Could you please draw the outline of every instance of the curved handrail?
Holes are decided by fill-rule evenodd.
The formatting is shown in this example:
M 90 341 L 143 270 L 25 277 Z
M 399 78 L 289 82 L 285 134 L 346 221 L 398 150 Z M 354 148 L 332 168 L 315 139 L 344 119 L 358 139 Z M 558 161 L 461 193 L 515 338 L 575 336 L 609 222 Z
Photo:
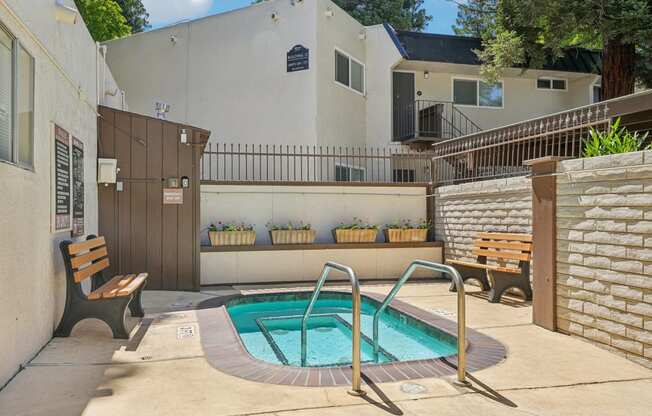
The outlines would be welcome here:
M 375 313 L 373 319 L 373 334 L 374 360 L 377 361 L 379 352 L 379 339 L 378 328 L 380 315 L 388 306 L 401 288 L 417 268 L 423 268 L 443 273 L 450 275 L 457 289 L 458 302 L 457 304 L 458 332 L 457 336 L 458 344 L 458 364 L 457 369 L 458 383 L 465 385 L 469 383 L 465 380 L 466 352 L 465 317 L 465 295 L 463 279 L 457 270 L 451 266 L 422 260 L 414 260 L 401 276 L 390 292 L 383 301 Z
M 361 390 L 361 325 L 361 308 L 360 285 L 353 269 L 347 266 L 332 262 L 327 262 L 324 266 L 320 277 L 316 285 L 310 301 L 304 313 L 301 324 L 301 365 L 306 366 L 307 344 L 307 322 L 315 303 L 326 280 L 331 270 L 337 270 L 348 275 L 352 286 L 352 389 L 351 393 L 357 395 L 361 395 L 365 393 Z

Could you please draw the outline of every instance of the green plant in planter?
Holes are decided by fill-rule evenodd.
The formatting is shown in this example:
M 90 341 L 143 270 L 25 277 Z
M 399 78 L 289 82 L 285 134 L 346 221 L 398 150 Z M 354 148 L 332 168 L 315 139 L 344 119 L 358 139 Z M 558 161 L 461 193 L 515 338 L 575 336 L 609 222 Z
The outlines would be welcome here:
M 648 149 L 652 149 L 652 144 L 644 148 L 649 133 L 640 136 L 638 132 L 631 133 L 624 127 L 620 127 L 621 120 L 619 117 L 610 127 L 607 132 L 598 131 L 593 128 L 590 129 L 590 137 L 586 140 L 582 154 L 585 157 L 593 157 L 632 152 Z
M 302 220 L 299 224 L 295 224 L 289 221 L 287 224 L 276 224 L 271 222 L 267 223 L 267 227 L 269 231 L 286 230 L 312 230 L 311 224 L 305 224 Z
M 341 223 L 334 228 L 337 230 L 360 230 L 377 229 L 380 227 L 377 225 L 364 222 L 360 219 L 354 216 L 352 223 Z
M 397 221 L 393 223 L 389 223 L 385 225 L 385 229 L 429 229 L 432 223 L 428 220 L 422 219 L 413 223 L 409 220 L 405 219 L 403 220 Z
M 254 231 L 254 224 L 238 223 L 226 223 L 218 222 L 218 225 L 211 224 L 208 229 L 210 232 L 223 231 L 233 232 L 234 231 Z

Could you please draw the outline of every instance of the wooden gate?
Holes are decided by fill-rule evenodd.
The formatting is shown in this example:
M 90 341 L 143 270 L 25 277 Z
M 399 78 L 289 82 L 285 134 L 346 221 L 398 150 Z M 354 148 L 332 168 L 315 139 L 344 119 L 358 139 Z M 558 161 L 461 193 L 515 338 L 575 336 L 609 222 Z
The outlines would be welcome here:
M 210 133 L 205 130 L 100 106 L 98 122 L 98 158 L 115 158 L 119 168 L 117 184 L 98 184 L 99 212 L 99 234 L 106 236 L 112 274 L 134 273 L 147 271 L 150 277 L 147 289 L 180 290 L 200 290 L 199 272 L 200 239 L 199 232 L 200 160 Z M 163 190 L 170 187 L 169 178 L 176 178 L 181 188 L 181 177 L 189 178 L 189 187 L 180 189 L 183 195 L 183 204 L 163 204 Z M 181 143 L 182 128 L 186 131 L 187 144 Z

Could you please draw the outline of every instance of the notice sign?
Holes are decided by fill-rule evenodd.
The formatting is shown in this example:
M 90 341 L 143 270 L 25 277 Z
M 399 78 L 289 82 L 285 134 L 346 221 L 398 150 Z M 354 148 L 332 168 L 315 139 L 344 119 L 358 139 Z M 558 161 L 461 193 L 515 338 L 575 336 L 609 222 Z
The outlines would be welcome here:
M 309 50 L 301 45 L 295 45 L 291 50 L 287 52 L 287 73 L 301 71 L 309 69 Z
M 163 188 L 163 205 L 179 204 L 183 204 L 183 189 L 179 188 Z
M 71 175 L 70 136 L 67 131 L 55 125 L 54 144 L 54 173 L 53 177 L 54 181 L 54 232 L 71 230 Z
M 73 137 L 72 142 L 72 192 L 73 196 L 72 203 L 72 237 L 84 235 L 84 143 Z

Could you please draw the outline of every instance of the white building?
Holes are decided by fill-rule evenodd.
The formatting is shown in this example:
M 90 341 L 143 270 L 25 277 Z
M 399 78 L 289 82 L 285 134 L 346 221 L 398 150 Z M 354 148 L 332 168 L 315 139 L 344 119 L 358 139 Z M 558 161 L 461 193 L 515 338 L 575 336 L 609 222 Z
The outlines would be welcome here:
M 329 0 L 271 0 L 245 8 L 108 42 L 108 62 L 119 83 L 127 90 L 131 108 L 140 113 L 153 115 L 156 101 L 168 103 L 171 107 L 168 117 L 174 121 L 204 126 L 213 132 L 212 141 L 246 143 L 330 145 L 383 145 L 403 141 L 431 141 L 498 126 L 590 103 L 599 90 L 600 54 L 586 50 L 569 51 L 565 58 L 547 66 L 545 70 L 510 69 L 496 86 L 481 82 L 478 60 L 472 50 L 480 47 L 479 39 L 395 31 L 389 25 L 363 26 Z M 308 53 L 307 65 L 294 51 Z
M 97 105 L 102 104 L 122 108 L 122 97 L 103 61 L 100 49 L 92 39 L 80 17 L 71 11 L 56 5 L 54 0 L 2 0 L 0 4 L 0 196 L 0 317 L 2 335 L 0 345 L 0 388 L 49 341 L 61 315 L 65 301 L 65 275 L 58 246 L 59 241 L 70 237 L 69 226 L 57 232 L 54 222 L 54 128 L 55 124 L 84 145 L 83 172 L 85 214 L 81 220 L 86 234 L 96 233 L 98 224 L 96 173 L 97 133 Z M 73 6 L 73 0 L 68 0 L 63 5 Z

